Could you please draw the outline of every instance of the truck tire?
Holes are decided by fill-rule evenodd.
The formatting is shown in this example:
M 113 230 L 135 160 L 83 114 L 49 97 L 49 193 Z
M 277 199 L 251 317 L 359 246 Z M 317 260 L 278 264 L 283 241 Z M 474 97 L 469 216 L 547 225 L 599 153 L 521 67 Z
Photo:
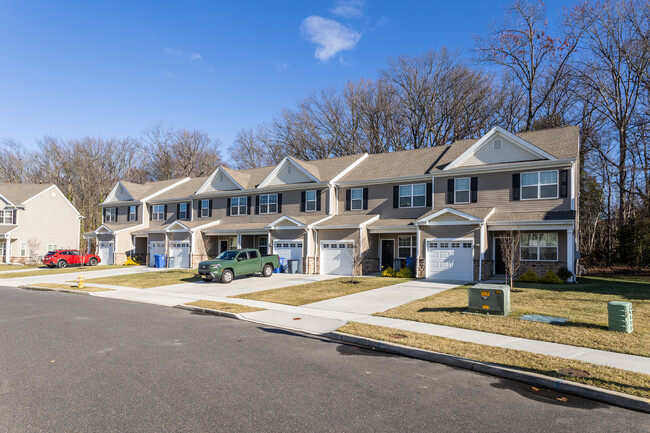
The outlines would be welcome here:
M 268 264 L 266 264 L 263 268 L 262 272 L 262 276 L 265 277 L 271 277 L 273 272 L 273 268 L 272 265 Z
M 233 271 L 229 269 L 227 269 L 223 271 L 221 275 L 221 283 L 227 284 L 231 282 L 233 280 L 234 276 Z

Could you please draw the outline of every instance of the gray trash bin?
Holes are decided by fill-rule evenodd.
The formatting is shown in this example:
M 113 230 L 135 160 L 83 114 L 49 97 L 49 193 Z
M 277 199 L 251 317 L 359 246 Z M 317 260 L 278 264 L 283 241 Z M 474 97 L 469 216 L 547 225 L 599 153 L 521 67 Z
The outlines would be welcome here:
M 394 259 L 393 262 L 393 270 L 397 271 L 401 269 L 401 265 L 402 261 L 401 259 Z
M 175 260 L 176 258 L 172 256 L 171 255 L 168 259 L 168 267 L 170 268 L 174 268 L 175 266 Z
M 300 260 L 291 259 L 293 260 L 288 260 L 288 273 L 294 274 L 298 273 L 299 261 Z

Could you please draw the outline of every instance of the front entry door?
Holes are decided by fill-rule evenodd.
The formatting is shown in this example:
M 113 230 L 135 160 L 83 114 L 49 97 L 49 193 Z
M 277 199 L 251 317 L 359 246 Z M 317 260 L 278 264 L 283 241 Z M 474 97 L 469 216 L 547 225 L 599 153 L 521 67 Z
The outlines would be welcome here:
M 220 248 L 219 252 L 222 253 L 228 250 L 228 241 L 226 240 L 221 240 L 220 243 Z
M 394 240 L 381 240 L 382 254 L 382 271 L 388 267 L 392 267 L 394 258 Z
M 494 253 L 495 261 L 495 274 L 506 274 L 505 264 L 503 260 L 502 248 L 501 243 L 502 238 L 495 238 L 495 249 Z

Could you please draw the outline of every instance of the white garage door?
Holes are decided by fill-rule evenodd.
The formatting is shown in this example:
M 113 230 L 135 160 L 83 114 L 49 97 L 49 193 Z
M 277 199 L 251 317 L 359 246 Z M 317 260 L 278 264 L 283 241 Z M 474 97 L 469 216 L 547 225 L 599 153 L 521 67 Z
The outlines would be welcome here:
M 353 244 L 349 242 L 322 242 L 320 250 L 320 274 L 345 275 L 351 275 L 352 269 Z
M 284 259 L 284 269 L 286 270 L 288 266 L 288 260 L 299 260 L 298 273 L 302 273 L 303 265 L 303 243 L 300 241 L 274 241 L 273 248 L 273 253 Z
M 113 265 L 114 263 L 114 245 L 112 241 L 108 242 L 98 242 L 98 254 L 100 258 L 100 264 Z
M 155 266 L 155 255 L 164 255 L 165 253 L 165 243 L 163 242 L 150 242 L 149 246 L 150 256 L 150 266 L 153 267 Z
M 426 254 L 426 279 L 437 281 L 441 280 L 469 282 L 473 280 L 473 245 L 472 241 L 466 240 L 444 241 L 428 240 Z
M 174 257 L 174 261 L 173 268 L 190 268 L 190 242 L 170 242 L 169 254 L 170 258 Z

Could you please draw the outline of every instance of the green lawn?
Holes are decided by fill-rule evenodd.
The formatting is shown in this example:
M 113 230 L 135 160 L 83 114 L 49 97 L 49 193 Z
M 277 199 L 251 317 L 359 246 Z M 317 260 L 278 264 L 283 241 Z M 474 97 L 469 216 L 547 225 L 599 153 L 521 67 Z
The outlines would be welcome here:
M 583 383 L 598 387 L 648 398 L 650 397 L 650 375 L 632 372 L 625 370 L 578 361 L 543 355 L 517 350 L 483 345 L 455 340 L 447 338 L 354 322 L 350 322 L 342 327 L 337 331 L 355 335 L 452 355 L 483 362 L 496 364 L 545 375 Z M 562 369 L 575 369 L 588 373 L 589 377 L 579 377 L 562 374 Z
M 177 284 L 188 282 L 200 281 L 195 270 L 172 269 L 172 270 L 160 271 L 105 277 L 85 279 L 89 283 L 102 284 L 123 286 L 137 288 L 147 288 Z
M 650 356 L 650 282 L 632 282 L 615 278 L 586 277 L 578 279 L 580 284 L 569 284 L 553 285 L 516 283 L 521 290 L 511 293 L 512 314 L 507 317 L 462 313 L 467 307 L 467 286 L 462 286 L 376 314 L 381 316 L 457 327 L 513 336 L 644 356 Z M 634 332 L 630 334 L 608 331 L 607 302 L 615 300 L 631 301 L 633 305 Z M 539 314 L 569 318 L 566 325 L 554 325 L 520 320 L 519 317 L 526 314 Z
M 350 277 L 342 277 L 333 279 L 275 289 L 260 291 L 231 297 L 238 298 L 256 300 L 298 306 L 329 299 L 410 281 L 409 279 L 384 277 L 371 277 L 355 278 L 354 283 L 350 283 Z
M 112 269 L 119 269 L 127 266 L 115 265 L 99 265 L 97 266 L 86 266 L 82 267 L 78 266 L 72 266 L 64 268 L 56 268 L 40 270 L 28 269 L 23 271 L 4 273 L 0 274 L 0 279 L 23 277 L 37 276 L 58 274 L 75 273 L 84 273 L 101 270 Z
M 40 267 L 44 267 L 44 265 L 18 265 L 4 264 L 0 264 L 0 271 L 9 271 L 13 270 L 17 271 L 34 269 Z

